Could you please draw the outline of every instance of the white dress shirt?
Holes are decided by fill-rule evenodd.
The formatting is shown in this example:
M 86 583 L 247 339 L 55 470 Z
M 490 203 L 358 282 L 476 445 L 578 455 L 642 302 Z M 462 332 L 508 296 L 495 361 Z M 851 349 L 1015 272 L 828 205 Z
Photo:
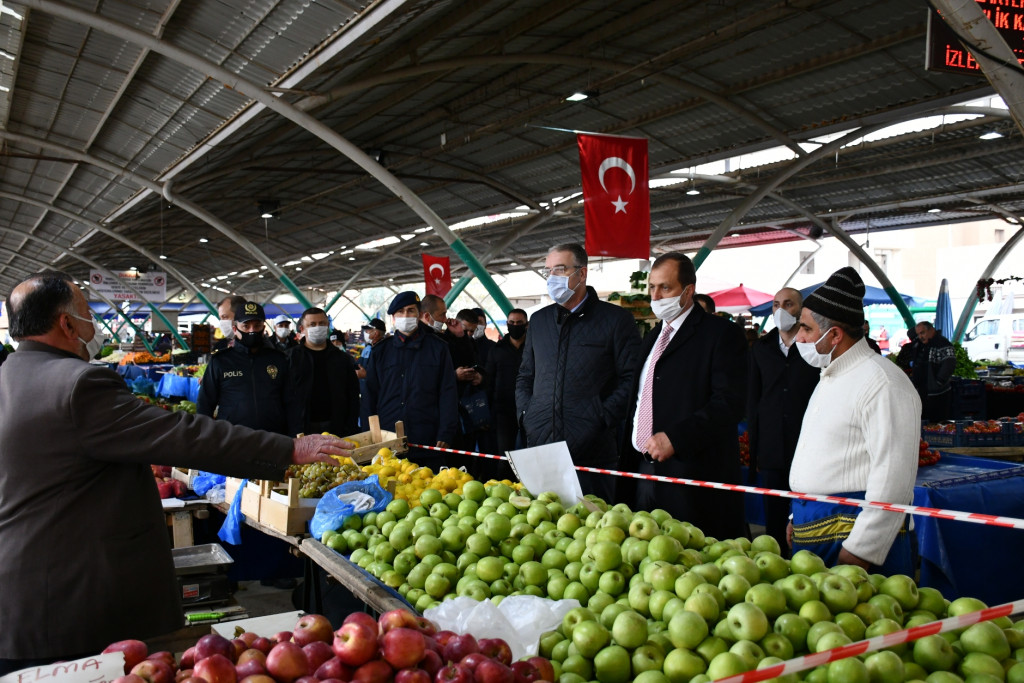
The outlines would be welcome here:
M 644 452 L 644 444 L 637 444 L 637 428 L 641 406 L 641 401 L 651 358 L 658 343 L 656 339 L 654 344 L 644 363 L 641 374 L 636 404 L 636 410 L 633 417 L 633 426 L 631 436 L 631 441 L 638 452 Z M 691 301 L 691 305 L 674 319 L 668 322 L 663 321 L 663 325 L 667 327 L 669 338 L 669 344 L 674 335 L 680 328 L 694 307 Z M 664 329 L 659 335 L 666 333 Z

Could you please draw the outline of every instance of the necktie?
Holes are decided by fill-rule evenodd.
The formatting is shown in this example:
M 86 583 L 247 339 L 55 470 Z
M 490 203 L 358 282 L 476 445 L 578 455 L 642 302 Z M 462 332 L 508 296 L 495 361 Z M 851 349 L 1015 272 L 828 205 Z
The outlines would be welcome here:
M 643 451 L 643 446 L 652 435 L 653 421 L 653 388 L 655 369 L 655 365 L 669 343 L 670 337 L 670 327 L 667 323 L 663 323 L 663 329 L 656 343 L 649 362 L 640 401 L 637 429 L 637 442 L 638 450 Z

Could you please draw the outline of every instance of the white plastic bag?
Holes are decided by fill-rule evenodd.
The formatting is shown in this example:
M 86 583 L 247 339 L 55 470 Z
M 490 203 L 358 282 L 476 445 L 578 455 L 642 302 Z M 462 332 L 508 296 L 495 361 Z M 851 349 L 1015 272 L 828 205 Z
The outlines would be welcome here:
M 497 607 L 490 600 L 478 601 L 468 597 L 459 597 L 427 610 L 423 615 L 436 624 L 440 630 L 449 630 L 459 633 L 470 633 L 477 638 L 501 638 L 509 644 L 514 661 L 538 654 L 539 638 L 543 633 L 555 629 L 570 610 L 581 605 L 577 600 L 563 600 L 555 601 L 545 598 L 523 595 L 506 597 Z

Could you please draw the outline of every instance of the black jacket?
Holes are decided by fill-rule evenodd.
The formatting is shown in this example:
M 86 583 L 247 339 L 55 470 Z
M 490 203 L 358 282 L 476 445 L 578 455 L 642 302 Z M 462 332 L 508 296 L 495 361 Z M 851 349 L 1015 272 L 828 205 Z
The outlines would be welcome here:
M 513 345 L 509 337 L 505 336 L 489 348 L 485 368 L 489 403 L 492 413 L 502 415 L 511 415 L 514 420 L 516 413 L 516 380 L 522 360 L 525 343 L 518 348 Z
M 213 417 L 216 408 L 218 417 L 234 424 L 294 436 L 299 430 L 286 355 L 266 345 L 253 354 L 243 344 L 237 343 L 228 348 L 214 353 L 203 376 L 197 403 L 197 413 Z
M 923 401 L 928 395 L 938 395 L 949 391 L 951 387 L 950 382 L 955 369 L 956 361 L 955 348 L 945 337 L 936 333 L 927 343 L 920 340 L 914 349 L 911 379 Z
M 803 360 L 795 343 L 790 346 L 788 354 L 784 356 L 779 346 L 779 333 L 777 328 L 756 341 L 751 347 L 747 402 L 747 412 L 751 467 L 788 470 L 794 454 L 807 404 L 820 378 L 820 370 L 809 365 Z
M 374 347 L 366 363 L 366 393 L 363 398 L 362 416 L 378 415 L 382 429 L 393 430 L 395 423 L 400 420 L 404 422 L 405 431 L 410 443 L 433 446 L 437 441 L 452 443 L 458 431 L 458 404 L 455 375 L 447 344 L 421 322 L 416 334 L 409 339 L 398 334 L 385 338 Z
M 357 433 L 360 410 L 359 389 L 358 379 L 355 374 L 355 362 L 347 353 L 335 347 L 331 344 L 327 344 L 326 351 L 328 383 L 331 403 L 330 432 L 337 436 L 345 436 Z M 300 431 L 307 434 L 311 433 L 309 421 L 310 407 L 309 403 L 312 399 L 314 361 L 304 344 L 290 348 L 287 354 L 291 379 L 299 417 Z
M 633 462 L 626 465 L 643 473 L 737 484 L 741 483 L 737 426 L 744 414 L 747 372 L 747 341 L 741 328 L 730 321 L 707 313 L 698 305 L 694 305 L 650 373 L 654 371 L 653 398 L 653 433 L 665 432 L 676 453 L 671 459 L 653 465 L 641 462 L 640 455 L 632 446 L 632 433 L 642 368 L 662 330 L 662 322 L 644 337 L 630 391 L 626 436 Z M 738 494 L 683 485 L 642 481 L 637 484 L 637 503 L 641 509 L 664 508 L 678 519 L 690 522 L 715 538 L 734 538 L 746 533 L 743 498 Z
M 609 463 L 617 458 L 618 452 L 615 433 L 625 416 L 635 378 L 639 333 L 633 317 L 627 310 L 600 300 L 593 288 L 587 287 L 588 296 L 575 313 L 569 313 L 557 303 L 539 310 L 531 319 L 516 387 L 516 402 L 529 447 L 566 440 L 570 452 L 577 463 Z

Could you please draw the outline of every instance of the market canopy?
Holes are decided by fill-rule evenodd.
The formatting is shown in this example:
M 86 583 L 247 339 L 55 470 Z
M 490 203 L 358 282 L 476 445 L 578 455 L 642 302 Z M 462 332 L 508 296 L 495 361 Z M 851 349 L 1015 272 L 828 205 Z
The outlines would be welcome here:
M 741 282 L 740 286 L 710 293 L 709 295 L 715 303 L 716 310 L 732 313 L 739 313 L 748 311 L 753 307 L 773 300 L 773 295 L 746 287 Z
M 865 295 L 863 301 L 864 305 L 892 304 L 893 303 L 889 295 L 884 289 L 869 285 L 865 285 Z M 772 300 L 768 302 L 750 309 L 751 315 L 758 316 L 767 316 L 772 314 Z M 910 295 L 902 294 L 898 294 L 908 306 L 921 306 L 924 302 Z M 824 283 L 821 282 L 799 290 L 805 299 Z

